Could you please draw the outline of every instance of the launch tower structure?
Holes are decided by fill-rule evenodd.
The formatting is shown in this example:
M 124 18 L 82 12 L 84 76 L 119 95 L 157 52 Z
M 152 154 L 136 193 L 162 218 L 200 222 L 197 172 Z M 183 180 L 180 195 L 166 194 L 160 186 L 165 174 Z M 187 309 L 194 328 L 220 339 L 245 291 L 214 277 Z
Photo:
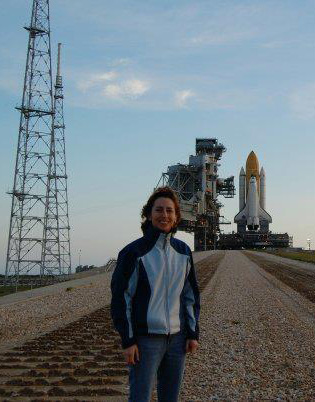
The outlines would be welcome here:
M 52 276 L 70 273 L 70 245 L 68 233 L 64 227 L 69 228 L 68 220 L 62 218 L 67 212 L 68 206 L 64 206 L 67 201 L 65 181 L 67 177 L 65 171 L 63 123 L 62 110 L 62 83 L 60 75 L 56 82 L 56 94 L 53 98 L 51 58 L 50 30 L 49 0 L 33 0 L 31 22 L 29 26 L 25 28 L 29 33 L 23 93 L 21 106 L 17 107 L 20 112 L 20 121 L 13 188 L 10 192 L 12 198 L 6 268 L 6 281 L 18 283 L 20 275 L 29 275 Z M 58 111 L 55 118 L 55 106 Z M 62 242 L 66 235 L 68 240 Z M 63 253 L 68 256 L 63 259 Z
M 228 224 L 231 222 L 225 222 L 220 214 L 220 209 L 223 205 L 217 200 L 218 196 L 222 195 L 226 198 L 231 198 L 235 196 L 234 177 L 232 176 L 225 179 L 218 178 L 218 173 L 219 161 L 226 149 L 216 138 L 196 138 L 196 155 L 190 155 L 188 164 L 180 164 L 169 166 L 167 172 L 163 173 L 159 181 L 158 185 L 169 186 L 177 193 L 180 203 L 182 219 L 178 230 L 194 233 L 194 245 L 195 251 L 207 250 L 216 248 L 217 237 L 220 230 L 220 224 Z

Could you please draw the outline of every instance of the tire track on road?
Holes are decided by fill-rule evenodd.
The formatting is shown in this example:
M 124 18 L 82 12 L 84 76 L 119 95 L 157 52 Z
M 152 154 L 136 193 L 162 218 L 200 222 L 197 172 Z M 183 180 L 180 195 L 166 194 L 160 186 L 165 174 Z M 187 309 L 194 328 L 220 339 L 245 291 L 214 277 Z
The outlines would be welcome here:
M 267 259 L 262 256 L 258 256 L 248 252 L 242 252 L 245 256 L 269 273 L 305 297 L 312 302 L 315 303 L 315 272 L 310 271 L 295 267 L 288 265 L 284 266 L 283 263 L 279 263 Z
M 127 379 L 128 371 L 121 352 L 120 339 L 112 324 L 109 305 L 91 313 L 61 328 L 43 335 L 10 350 L 0 354 L 0 398 L 3 402 L 12 398 L 18 401 L 30 401 L 34 402 L 47 401 L 95 401 L 110 400 L 117 401 L 126 399 L 127 391 Z M 217 252 L 195 264 L 201 291 L 205 289 L 215 272 L 225 254 L 224 252 Z

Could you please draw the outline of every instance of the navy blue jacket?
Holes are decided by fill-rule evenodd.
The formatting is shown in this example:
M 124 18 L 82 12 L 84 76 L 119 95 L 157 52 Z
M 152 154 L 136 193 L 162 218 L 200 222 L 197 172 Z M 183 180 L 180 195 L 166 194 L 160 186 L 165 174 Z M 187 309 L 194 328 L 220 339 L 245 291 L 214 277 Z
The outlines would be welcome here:
M 111 311 L 114 324 L 122 339 L 122 347 L 126 348 L 136 343 L 136 335 L 159 334 L 174 334 L 184 330 L 188 339 L 198 339 L 199 333 L 198 323 L 200 306 L 200 300 L 191 251 L 185 243 L 167 234 L 162 233 L 151 226 L 143 237 L 131 243 L 121 250 L 118 256 L 117 265 L 112 277 L 111 288 L 112 292 Z

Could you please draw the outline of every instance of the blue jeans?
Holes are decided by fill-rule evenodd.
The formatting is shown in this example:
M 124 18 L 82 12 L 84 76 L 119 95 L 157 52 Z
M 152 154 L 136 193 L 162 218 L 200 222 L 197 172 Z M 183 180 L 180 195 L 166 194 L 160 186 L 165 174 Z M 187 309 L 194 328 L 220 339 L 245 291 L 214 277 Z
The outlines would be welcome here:
M 157 378 L 157 382 L 158 402 L 177 402 L 184 371 L 186 338 L 182 333 L 169 336 L 138 336 L 137 343 L 139 349 L 140 361 L 135 364 L 129 366 L 129 377 L 130 389 L 129 402 L 150 402 L 153 387 Z

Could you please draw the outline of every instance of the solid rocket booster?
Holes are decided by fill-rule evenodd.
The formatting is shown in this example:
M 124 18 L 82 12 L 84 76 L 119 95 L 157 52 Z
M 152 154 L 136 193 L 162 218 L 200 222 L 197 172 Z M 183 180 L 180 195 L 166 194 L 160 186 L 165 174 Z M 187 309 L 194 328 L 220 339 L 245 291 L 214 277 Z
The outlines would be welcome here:
M 267 208 L 266 207 L 266 185 L 265 176 L 265 172 L 262 166 L 260 173 L 260 204 L 263 209 Z
M 239 179 L 239 210 L 241 211 L 245 206 L 245 197 L 246 179 L 246 175 L 243 167 L 242 167 L 240 172 Z
M 265 229 L 272 221 L 271 216 L 265 211 L 266 199 L 266 185 L 265 172 L 262 167 L 259 174 L 259 165 L 257 157 L 252 150 L 246 161 L 246 173 L 242 167 L 239 177 L 239 213 L 235 216 L 234 221 L 235 223 L 239 223 L 244 226 L 245 231 L 245 224 L 249 230 L 258 230 L 262 225 Z

